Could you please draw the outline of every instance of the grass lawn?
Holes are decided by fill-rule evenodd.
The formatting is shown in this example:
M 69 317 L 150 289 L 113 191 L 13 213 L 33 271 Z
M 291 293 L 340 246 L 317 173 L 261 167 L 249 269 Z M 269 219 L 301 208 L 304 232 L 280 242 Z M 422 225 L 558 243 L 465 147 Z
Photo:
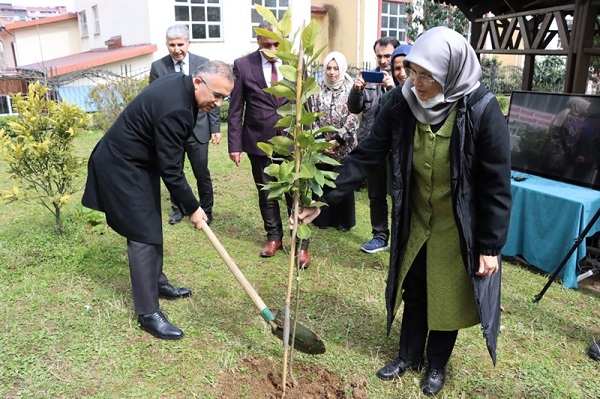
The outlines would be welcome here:
M 0 204 L 0 349 L 0 398 L 258 398 L 253 392 L 230 392 L 219 377 L 226 373 L 249 373 L 242 359 L 251 358 L 281 363 L 281 341 L 275 338 L 204 234 L 194 230 L 187 221 L 171 227 L 166 221 L 170 211 L 166 189 L 163 198 L 165 246 L 165 271 L 173 284 L 191 288 L 195 294 L 187 300 L 160 302 L 169 319 L 187 334 L 182 341 L 168 342 L 158 340 L 138 328 L 133 308 L 124 239 L 108 228 L 93 229 L 76 209 L 82 194 L 74 195 L 64 209 L 66 236 L 55 236 L 52 215 L 37 204 Z M 448 380 L 439 398 L 600 398 L 600 363 L 586 356 L 590 342 L 600 339 L 600 301 L 598 293 L 586 289 L 568 290 L 556 282 L 537 305 L 531 301 L 547 281 L 547 276 L 515 264 L 503 264 L 503 316 L 498 348 L 498 364 L 493 368 L 479 327 L 461 331 L 447 371 Z M 351 383 L 365 380 L 367 398 L 420 398 L 421 374 L 409 373 L 396 382 L 380 382 L 374 372 L 397 355 L 399 321 L 394 324 L 390 338 L 385 335 L 384 291 L 388 252 L 370 255 L 358 251 L 361 244 L 370 238 L 367 195 L 364 190 L 357 192 L 357 226 L 347 233 L 313 228 L 311 268 L 302 273 L 298 295 L 301 299 L 299 320 L 325 340 L 328 352 L 316 357 L 295 352 L 295 364 L 317 365 L 339 376 L 346 385 L 346 397 L 353 398 Z M 214 232 L 271 310 L 283 307 L 289 259 L 283 251 L 268 260 L 257 256 L 265 239 L 248 160 L 238 168 L 228 159 L 226 137 L 223 143 L 210 149 L 211 170 L 215 189 Z M 77 153 L 86 158 L 101 135 L 94 131 L 77 141 Z M 0 162 L 0 189 L 12 187 L 5 163 Z

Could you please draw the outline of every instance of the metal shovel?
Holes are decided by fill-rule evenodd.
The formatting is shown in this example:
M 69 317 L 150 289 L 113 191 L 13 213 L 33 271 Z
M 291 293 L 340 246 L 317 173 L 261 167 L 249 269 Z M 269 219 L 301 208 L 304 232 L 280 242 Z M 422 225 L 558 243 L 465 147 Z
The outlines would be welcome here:
M 270 325 L 272 333 L 283 340 L 284 332 L 284 327 L 283 314 L 280 310 L 275 316 L 266 305 L 235 263 L 205 221 L 202 221 L 201 228 L 235 277 L 255 304 L 264 320 Z M 293 339 L 293 344 L 294 348 L 302 352 L 310 354 L 323 354 L 326 350 L 325 345 L 321 339 L 308 328 L 297 322 L 291 320 L 289 325 L 295 326 L 296 330 Z M 292 335 L 290 330 L 290 341 L 292 341 Z

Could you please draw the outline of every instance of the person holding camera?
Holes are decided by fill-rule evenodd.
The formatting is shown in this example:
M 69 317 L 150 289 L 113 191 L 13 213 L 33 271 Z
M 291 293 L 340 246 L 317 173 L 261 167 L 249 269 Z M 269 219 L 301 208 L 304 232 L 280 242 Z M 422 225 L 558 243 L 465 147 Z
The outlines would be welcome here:
M 358 136 L 359 143 L 370 134 L 377 113 L 379 97 L 396 86 L 392 72 L 392 55 L 394 51 L 401 43 L 394 37 L 384 37 L 377 40 L 373 47 L 378 65 L 376 71 L 382 72 L 379 83 L 371 82 L 366 82 L 366 76 L 359 75 L 355 80 L 348 98 L 348 110 L 354 114 L 362 114 Z M 389 237 L 387 190 L 388 179 L 387 168 L 387 161 L 383 160 L 380 164 L 374 167 L 366 180 L 369 199 L 370 217 L 373 238 L 361 246 L 362 251 L 368 253 L 374 253 L 387 250 Z

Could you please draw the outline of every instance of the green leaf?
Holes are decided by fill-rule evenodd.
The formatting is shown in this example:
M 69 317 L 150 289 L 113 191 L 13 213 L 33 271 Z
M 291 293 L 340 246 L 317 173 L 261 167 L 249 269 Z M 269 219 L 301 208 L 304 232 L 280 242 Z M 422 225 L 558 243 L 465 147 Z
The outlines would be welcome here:
M 275 136 L 268 140 L 271 143 L 275 146 L 277 147 L 281 147 L 285 148 L 289 147 L 293 147 L 294 143 L 294 140 L 290 139 L 289 137 L 283 136 Z
M 297 227 L 297 237 L 302 240 L 310 239 L 311 231 L 308 225 L 300 224 Z
M 292 29 L 292 27 L 291 8 L 287 8 L 282 18 L 279 23 L 279 28 L 281 31 L 284 37 L 287 37 L 290 33 Z
M 315 44 L 320 33 L 320 30 L 315 20 L 313 18 L 310 23 L 306 26 L 302 33 L 302 44 L 305 49 L 305 54 L 310 56 L 312 54 Z
M 295 92 L 284 86 L 284 85 L 279 84 L 268 88 L 264 88 L 263 91 L 274 95 L 281 98 L 281 97 L 286 98 L 290 100 L 295 100 Z
M 297 69 L 294 67 L 290 65 L 284 65 L 279 68 L 279 70 L 282 74 L 284 78 L 285 79 L 291 82 L 296 82 Z
M 258 142 L 257 145 L 267 156 L 271 157 L 273 154 L 273 150 L 272 146 L 266 143 L 262 142 Z
M 255 4 L 256 11 L 257 11 L 260 16 L 274 26 L 278 26 L 278 22 L 271 10 L 259 4 Z M 259 28 L 255 28 L 255 30 L 257 29 Z
M 296 108 L 294 104 L 288 103 L 277 109 L 277 113 L 281 116 L 290 116 L 295 117 L 296 113 Z
M 293 121 L 293 117 L 289 115 L 279 119 L 277 123 L 276 122 L 275 127 L 289 127 L 292 125 Z

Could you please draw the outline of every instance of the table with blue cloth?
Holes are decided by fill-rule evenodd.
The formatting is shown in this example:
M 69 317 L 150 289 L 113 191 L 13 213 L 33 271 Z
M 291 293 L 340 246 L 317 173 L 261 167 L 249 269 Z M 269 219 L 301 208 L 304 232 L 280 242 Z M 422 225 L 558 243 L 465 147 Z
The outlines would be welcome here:
M 512 208 L 507 242 L 502 251 L 504 256 L 520 256 L 528 263 L 548 273 L 554 273 L 574 244 L 574 240 L 581 234 L 600 207 L 600 191 L 519 172 L 513 171 L 512 190 Z M 565 265 L 560 274 L 564 286 L 568 288 L 577 288 L 578 263 L 586 256 L 586 240 L 583 240 Z M 588 237 L 600 231 L 600 220 L 597 220 L 588 232 Z M 517 181 L 513 178 L 523 176 L 525 180 Z

